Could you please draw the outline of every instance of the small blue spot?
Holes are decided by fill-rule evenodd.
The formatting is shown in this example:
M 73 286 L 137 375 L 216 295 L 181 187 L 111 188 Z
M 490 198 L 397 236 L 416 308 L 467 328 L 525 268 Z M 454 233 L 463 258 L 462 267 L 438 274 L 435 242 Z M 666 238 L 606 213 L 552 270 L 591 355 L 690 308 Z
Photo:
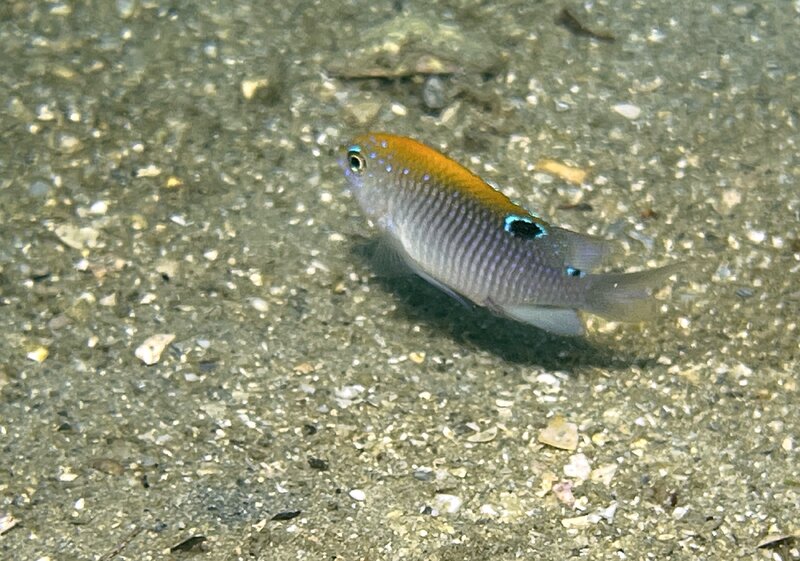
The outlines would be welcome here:
M 371 159 L 375 159 L 377 157 L 377 153 L 375 152 L 371 152 L 369 155 L 369 156 Z
M 586 273 L 579 269 L 569 266 L 566 269 L 566 274 L 571 277 L 581 278 L 585 277 Z
M 387 141 L 383 140 L 380 145 L 381 145 L 382 148 L 387 148 L 388 144 L 387 145 Z
M 430 175 L 428 174 L 424 174 L 423 178 L 423 182 L 424 181 L 426 182 L 430 180 Z
M 387 164 L 385 170 L 386 168 L 387 173 L 391 173 L 393 169 L 391 164 Z
M 408 168 L 404 168 L 403 170 L 403 174 L 406 175 L 410 174 L 409 173 L 409 169 Z

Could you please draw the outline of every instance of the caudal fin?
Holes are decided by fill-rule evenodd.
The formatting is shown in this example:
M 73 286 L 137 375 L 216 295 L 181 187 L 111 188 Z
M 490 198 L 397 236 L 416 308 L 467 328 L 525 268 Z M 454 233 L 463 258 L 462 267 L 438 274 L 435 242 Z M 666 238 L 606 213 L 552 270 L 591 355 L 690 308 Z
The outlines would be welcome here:
M 681 264 L 673 264 L 659 268 L 631 273 L 620 273 L 591 275 L 591 286 L 587 295 L 586 304 L 582 308 L 589 312 L 614 321 L 637 322 L 651 319 L 655 316 L 659 302 L 652 296 L 655 289 L 662 285 L 665 280 L 679 271 Z

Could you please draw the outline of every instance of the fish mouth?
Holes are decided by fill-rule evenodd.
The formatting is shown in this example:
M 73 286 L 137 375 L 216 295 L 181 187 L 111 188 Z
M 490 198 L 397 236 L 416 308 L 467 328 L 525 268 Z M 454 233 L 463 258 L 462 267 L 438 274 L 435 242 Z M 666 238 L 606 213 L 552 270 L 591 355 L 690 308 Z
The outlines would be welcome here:
M 336 159 L 338 165 L 345 173 L 346 175 L 349 170 L 349 166 L 348 168 L 346 158 L 345 156 L 340 154 Z
M 341 144 L 337 146 L 336 151 L 337 155 L 336 159 L 337 163 L 347 177 L 349 174 L 349 167 L 347 159 L 348 144 Z

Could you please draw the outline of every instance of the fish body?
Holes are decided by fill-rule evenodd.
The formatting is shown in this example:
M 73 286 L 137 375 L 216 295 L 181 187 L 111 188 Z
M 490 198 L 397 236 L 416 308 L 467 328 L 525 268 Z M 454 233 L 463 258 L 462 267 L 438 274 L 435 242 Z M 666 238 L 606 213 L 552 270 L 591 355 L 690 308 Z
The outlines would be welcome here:
M 396 251 L 413 271 L 451 295 L 489 309 L 495 313 L 562 335 L 581 335 L 584 331 L 578 309 L 616 320 L 637 321 L 647 319 L 655 313 L 656 301 L 650 297 L 652 288 L 675 270 L 669 267 L 633 273 L 591 273 L 612 250 L 609 242 L 554 226 L 511 200 L 464 167 L 430 147 L 409 138 L 381 133 L 368 133 L 357 137 L 342 151 L 339 161 L 352 191 L 366 215 L 387 237 Z

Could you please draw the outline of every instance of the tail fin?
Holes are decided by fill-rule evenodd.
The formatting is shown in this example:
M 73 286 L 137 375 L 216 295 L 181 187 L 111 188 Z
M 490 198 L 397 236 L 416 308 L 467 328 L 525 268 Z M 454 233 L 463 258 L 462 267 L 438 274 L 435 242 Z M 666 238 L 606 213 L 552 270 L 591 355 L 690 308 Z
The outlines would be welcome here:
M 662 284 L 669 277 L 677 273 L 682 264 L 678 263 L 655 269 L 631 273 L 622 273 L 590 275 L 592 281 L 586 300 L 586 304 L 582 308 L 589 312 L 603 317 L 610 320 L 636 322 L 651 319 L 656 315 L 658 301 L 652 297 L 653 290 Z

